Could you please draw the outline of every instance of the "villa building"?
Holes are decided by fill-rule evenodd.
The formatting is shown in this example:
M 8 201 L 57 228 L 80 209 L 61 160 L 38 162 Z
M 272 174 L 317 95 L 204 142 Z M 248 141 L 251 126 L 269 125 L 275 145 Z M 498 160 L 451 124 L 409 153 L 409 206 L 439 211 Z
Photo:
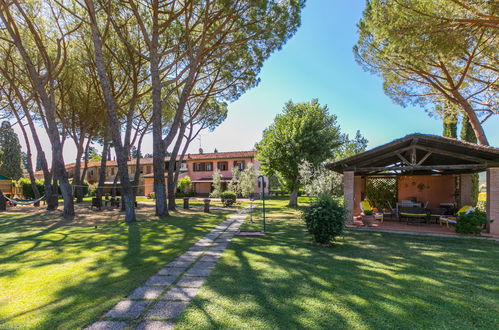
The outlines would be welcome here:
M 243 151 L 227 152 L 205 153 L 200 148 L 200 153 L 196 154 L 186 154 L 180 166 L 180 174 L 179 179 L 188 176 L 193 183 L 192 192 L 199 195 L 208 195 L 212 190 L 213 174 L 216 169 L 220 170 L 222 177 L 222 182 L 225 186 L 232 178 L 232 169 L 236 167 L 241 170 L 247 169 L 249 163 L 252 163 L 254 168 L 258 171 L 259 163 L 256 159 L 256 151 Z M 153 190 L 153 158 L 142 158 L 140 161 L 140 175 L 139 180 L 138 195 L 149 195 Z M 95 162 L 89 162 L 85 178 L 90 184 L 97 184 L 99 177 L 100 161 Z M 105 186 L 112 186 L 117 175 L 118 169 L 116 161 L 107 161 Z M 136 159 L 132 159 L 128 163 L 129 176 L 133 178 L 136 166 Z M 74 164 L 65 165 L 70 179 L 74 176 Z M 254 193 L 261 193 L 261 185 L 258 180 Z M 43 173 L 39 171 L 34 174 L 39 179 L 43 179 Z M 165 158 L 165 167 L 168 168 L 169 162 L 169 158 Z M 165 182 L 168 181 L 165 174 Z

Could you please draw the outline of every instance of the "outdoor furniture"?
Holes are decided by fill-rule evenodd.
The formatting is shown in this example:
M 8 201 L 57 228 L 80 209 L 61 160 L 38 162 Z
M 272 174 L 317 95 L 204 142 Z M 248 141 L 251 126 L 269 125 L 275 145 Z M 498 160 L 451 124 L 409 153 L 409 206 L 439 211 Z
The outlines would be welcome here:
M 455 216 L 451 217 L 448 216 L 440 217 L 439 220 L 440 225 L 443 225 L 445 223 L 447 228 L 449 228 L 449 223 L 455 224 L 456 222 L 457 224 L 457 217 L 460 215 L 467 214 L 473 211 L 475 209 L 471 206 L 467 205 L 465 205 L 457 212 Z
M 439 219 L 444 216 L 445 216 L 447 210 L 444 208 L 437 208 L 433 210 L 430 210 L 430 216 L 429 214 L 430 220 L 435 219 L 436 223 L 438 223 Z
M 408 207 L 406 208 L 401 208 L 399 214 L 400 219 L 405 218 L 407 222 L 407 224 L 414 223 L 421 224 L 422 222 L 423 221 L 427 223 L 429 222 L 429 215 L 427 211 L 423 208 L 419 207 Z
M 362 201 L 360 204 L 360 208 L 363 215 L 365 211 L 372 211 L 374 212 L 374 210 L 369 202 L 370 201 Z M 381 220 L 380 221 L 382 224 L 383 222 L 383 214 L 378 213 L 374 213 L 374 215 L 375 219 Z
M 100 210 L 102 207 L 102 200 L 100 198 L 94 197 L 92 199 L 91 210 L 94 206 L 95 207 Z

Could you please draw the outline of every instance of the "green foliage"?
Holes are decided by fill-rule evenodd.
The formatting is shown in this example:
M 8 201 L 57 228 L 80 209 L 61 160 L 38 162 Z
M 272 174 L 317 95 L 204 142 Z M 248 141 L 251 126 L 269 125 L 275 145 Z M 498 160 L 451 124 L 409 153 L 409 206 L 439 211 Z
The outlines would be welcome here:
M 178 180 L 177 185 L 177 187 L 180 191 L 185 193 L 186 192 L 191 189 L 192 185 L 192 182 L 189 176 L 186 176 Z
M 30 200 L 34 200 L 35 196 L 31 185 L 31 181 L 26 178 L 22 178 L 17 181 L 17 185 L 21 187 L 22 189 L 23 195 L 25 199 Z M 45 192 L 44 181 L 40 180 L 36 180 L 36 182 L 35 183 L 41 196 L 43 196 Z
M 331 194 L 321 194 L 311 205 L 304 210 L 303 214 L 303 218 L 306 224 L 308 230 L 314 237 L 315 242 L 322 244 L 329 245 L 336 237 L 342 233 L 344 225 L 345 210 Z
M 139 150 L 138 150 L 136 146 L 133 146 L 131 149 L 131 157 L 132 159 L 143 158 L 142 152 Z
M 457 223 L 455 224 L 455 228 L 456 232 L 464 234 L 480 234 L 483 230 L 488 221 L 486 218 L 486 213 L 482 211 L 476 209 L 467 214 L 459 215 L 457 218 Z
M 12 127 L 8 121 L 3 121 L 0 127 L 0 149 L 2 152 L 0 155 L 0 175 L 8 177 L 14 180 L 17 180 L 21 178 L 23 174 L 22 165 L 22 158 L 21 147 L 17 135 Z
M 239 181 L 240 183 L 241 172 L 238 167 L 233 167 L 232 170 L 232 176 L 231 180 L 228 184 L 228 191 L 230 191 L 236 193 L 237 197 L 241 195 L 240 186 Z
M 453 113 L 447 113 L 444 115 L 443 122 L 443 136 L 446 137 L 453 138 L 457 138 L 457 123 L 458 121 L 457 114 Z
M 345 158 L 350 157 L 366 150 L 368 144 L 368 140 L 364 137 L 362 135 L 358 129 L 355 136 L 352 140 L 349 138 L 348 134 L 342 134 L 342 143 L 340 147 L 336 150 L 335 154 L 334 159 L 339 160 Z
M 212 177 L 213 181 L 212 185 L 213 189 L 209 197 L 218 198 L 221 196 L 222 190 L 222 184 L 221 179 L 222 181 L 222 176 L 220 170 L 216 169 L 218 170 L 215 170 Z
M 477 143 L 477 139 L 472 127 L 470 123 L 469 117 L 467 115 L 463 115 L 462 120 L 460 136 L 461 139 L 465 141 L 473 143 Z
M 248 163 L 248 166 L 242 171 L 239 182 L 241 195 L 244 197 L 248 197 L 252 194 L 254 193 L 256 187 L 257 181 L 257 173 L 252 163 Z
M 221 201 L 224 207 L 229 207 L 233 205 L 236 201 L 237 197 L 236 193 L 231 191 L 226 191 L 222 193 L 220 197 L 221 197 Z
M 195 195 L 195 193 L 190 191 L 188 192 L 180 192 L 176 193 L 176 197 L 180 198 L 189 197 L 194 197 Z
M 417 0 L 370 0 L 359 23 L 359 39 L 354 49 L 358 63 L 367 71 L 381 76 L 384 81 L 384 91 L 395 102 L 404 106 L 411 104 L 422 107 L 431 114 L 437 111 L 443 100 L 456 104 L 461 110 L 475 117 L 477 124 L 476 130 L 480 135 L 481 141 L 487 142 L 477 118 L 485 111 L 492 113 L 497 106 L 497 99 L 490 92 L 497 80 L 497 72 L 495 68 L 497 49 L 497 33 L 492 29 L 472 26 L 449 29 L 442 28 L 444 16 L 446 19 L 469 15 L 472 11 L 464 11 L 457 1 L 445 0 L 421 1 Z M 479 12 L 494 12 L 492 8 L 488 11 L 486 1 L 477 1 L 472 7 Z
M 397 188 L 396 179 L 392 178 L 368 178 L 366 186 L 366 200 L 369 201 L 372 207 L 382 207 L 386 208 L 389 207 L 388 202 L 393 208 L 397 200 Z
M 102 159 L 101 153 L 100 155 L 95 147 L 90 147 L 88 151 L 88 157 L 89 161 L 101 161 Z
M 278 174 L 283 178 L 289 191 L 293 191 L 299 187 L 299 167 L 302 162 L 306 161 L 316 166 L 328 159 L 341 144 L 342 140 L 339 127 L 336 122 L 336 116 L 329 113 L 328 107 L 319 105 L 318 100 L 302 103 L 294 103 L 290 101 L 286 103 L 282 113 L 276 116 L 272 125 L 263 131 L 263 140 L 257 144 L 258 158 L 261 163 L 260 170 L 267 176 Z

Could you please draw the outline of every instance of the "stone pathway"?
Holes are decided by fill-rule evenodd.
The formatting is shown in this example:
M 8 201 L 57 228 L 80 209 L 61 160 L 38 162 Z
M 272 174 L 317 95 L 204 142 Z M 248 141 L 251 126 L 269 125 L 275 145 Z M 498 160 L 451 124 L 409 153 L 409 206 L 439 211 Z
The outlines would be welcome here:
M 141 286 L 134 290 L 131 295 L 119 302 L 98 321 L 85 329 L 90 330 L 155 329 L 174 329 L 174 319 L 183 312 L 202 286 L 216 265 L 216 263 L 233 236 L 237 233 L 246 216 L 242 213 L 232 216 L 220 224 L 196 243 L 191 248 L 161 269 Z

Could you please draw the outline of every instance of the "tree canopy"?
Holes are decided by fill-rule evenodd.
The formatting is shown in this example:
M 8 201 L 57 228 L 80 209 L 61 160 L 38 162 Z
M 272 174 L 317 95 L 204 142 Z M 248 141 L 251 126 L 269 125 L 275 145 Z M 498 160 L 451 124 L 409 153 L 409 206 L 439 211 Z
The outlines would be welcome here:
M 317 99 L 309 102 L 297 103 L 290 101 L 285 105 L 282 113 L 276 116 L 273 123 L 264 131 L 262 140 L 257 144 L 258 158 L 261 163 L 260 170 L 268 176 L 279 174 L 284 180 L 291 194 L 290 201 L 291 206 L 297 206 L 297 195 L 299 187 L 299 165 L 305 161 L 315 166 L 332 157 L 336 149 L 341 146 L 343 139 L 334 114 L 330 114 L 327 106 L 321 106 Z
M 373 0 L 368 2 L 362 18 L 358 25 L 359 31 L 359 39 L 354 49 L 357 60 L 367 70 L 383 77 L 385 93 L 398 103 L 404 106 L 410 104 L 421 106 L 431 113 L 436 112 L 436 107 L 443 101 L 448 101 L 457 106 L 459 110 L 467 115 L 480 145 L 489 145 L 486 136 L 481 123 L 492 115 L 498 114 L 498 87 L 497 52 L 499 48 L 497 30 L 489 27 L 471 25 L 467 24 L 455 29 L 445 28 L 439 25 L 442 21 L 441 17 L 458 17 L 464 12 L 458 1 L 448 0 L 427 1 L 409 0 Z M 497 6 L 485 1 L 476 1 L 473 5 L 480 12 L 497 11 Z

